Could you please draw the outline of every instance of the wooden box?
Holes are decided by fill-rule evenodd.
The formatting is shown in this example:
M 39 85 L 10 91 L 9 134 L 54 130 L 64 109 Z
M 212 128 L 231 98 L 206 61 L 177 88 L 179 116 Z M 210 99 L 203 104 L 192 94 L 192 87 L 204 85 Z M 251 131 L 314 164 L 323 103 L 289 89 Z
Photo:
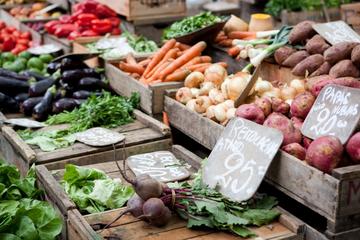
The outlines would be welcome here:
M 121 15 L 125 16 L 129 20 L 149 19 L 153 20 L 160 17 L 160 18 L 178 16 L 186 16 L 186 0 L 157 0 L 153 1 L 139 0 L 98 0 L 99 2 L 108 6 L 116 12 Z
M 354 3 L 350 4 L 345 4 L 341 5 L 341 19 L 347 23 L 348 25 L 352 26 L 357 33 L 360 33 L 360 3 Z
M 102 38 L 103 37 L 84 37 L 76 39 L 72 42 L 72 52 L 75 53 L 90 53 L 89 49 L 86 46 L 86 44 L 94 42 Z M 93 68 L 101 66 L 103 66 L 104 62 L 101 58 L 97 57 L 95 57 L 84 62 L 88 65 L 88 66 Z
M 71 53 L 72 51 L 72 46 L 71 41 L 65 38 L 58 38 L 54 35 L 46 33 L 43 38 L 43 44 L 52 44 L 60 46 L 63 50 L 65 54 Z
M 47 164 L 49 169 L 54 169 L 63 167 L 68 162 L 82 165 L 87 164 L 91 164 L 101 162 L 107 162 L 113 160 L 113 146 L 101 147 L 91 147 L 78 142 L 69 147 L 60 149 L 50 152 L 44 152 L 35 146 L 27 145 L 12 127 L 8 126 L 1 126 L 0 147 L 5 159 L 19 168 L 22 175 L 35 163 L 36 165 Z M 125 135 L 125 147 L 128 153 L 140 153 L 146 151 L 152 151 L 168 149 L 171 143 L 169 127 L 139 111 L 135 109 L 134 113 L 136 118 L 133 122 L 113 129 Z M 116 144 L 117 154 L 122 154 L 123 143 Z M 45 129 L 60 129 L 64 125 L 53 126 L 45 127 Z
M 117 209 L 94 214 L 82 215 L 72 202 L 67 196 L 58 183 L 62 176 L 64 170 L 55 171 L 51 174 L 46 167 L 46 165 L 37 166 L 37 172 L 40 183 L 44 188 L 51 201 L 62 211 L 67 210 L 66 218 L 67 222 L 68 239 L 76 239 L 80 240 L 95 239 L 99 239 L 99 231 L 97 232 L 92 228 L 102 227 L 108 223 L 118 215 L 123 209 Z M 191 230 L 186 228 L 186 222 L 175 216 L 167 226 L 160 228 L 150 226 L 146 223 L 127 214 L 111 226 L 114 226 L 105 230 L 100 235 L 105 239 L 111 237 L 114 239 L 165 239 L 169 237 L 173 239 L 213 239 L 217 238 L 222 239 L 242 239 L 223 232 L 217 232 L 209 230 Z M 303 223 L 286 212 L 279 209 L 282 213 L 278 221 L 271 224 L 271 227 L 265 226 L 258 228 L 252 228 L 253 231 L 258 234 L 261 239 L 302 239 L 304 228 Z M 170 149 L 173 153 L 180 161 L 190 164 L 191 168 L 189 170 L 192 172 L 196 171 L 201 165 L 201 159 L 181 146 L 175 145 Z M 97 168 L 103 170 L 112 178 L 122 178 L 114 162 L 109 162 L 104 164 L 99 164 L 87 165 L 87 167 Z
M 306 20 L 311 20 L 317 22 L 326 22 L 325 13 L 321 10 L 306 11 L 294 12 L 283 10 L 280 17 L 281 19 L 281 23 L 284 25 L 295 25 L 300 22 Z M 327 10 L 329 15 L 330 21 L 333 21 L 340 20 L 341 16 L 340 15 L 340 8 L 330 8 L 328 9 Z
M 120 95 L 126 96 L 130 96 L 132 92 L 140 92 L 140 106 L 142 110 L 151 115 L 154 115 L 162 113 L 163 109 L 164 96 L 165 90 L 183 87 L 183 82 L 165 82 L 153 84 L 148 86 L 142 83 L 123 72 L 117 67 L 112 63 L 105 63 L 105 69 L 106 73 L 110 80 L 110 86 Z

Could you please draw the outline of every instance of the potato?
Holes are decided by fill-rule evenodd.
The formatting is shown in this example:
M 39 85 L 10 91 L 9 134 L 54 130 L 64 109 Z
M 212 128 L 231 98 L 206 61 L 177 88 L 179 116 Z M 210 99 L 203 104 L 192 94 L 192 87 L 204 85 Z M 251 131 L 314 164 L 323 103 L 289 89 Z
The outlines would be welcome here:
M 307 79 L 306 80 L 306 86 L 308 90 L 309 88 L 309 90 L 313 88 L 313 85 L 317 83 L 318 82 L 325 80 L 330 80 L 332 81 L 336 79 L 332 77 L 331 77 L 328 75 L 319 75 L 321 76 L 311 77 Z
M 352 136 L 349 140 L 346 145 L 346 151 L 352 160 L 353 161 L 359 163 L 360 161 L 360 132 L 358 132 Z
M 300 130 L 301 130 L 301 128 L 303 124 L 303 119 L 296 117 L 291 117 L 291 120 L 294 125 L 294 127 Z
M 309 92 L 307 91 L 303 93 L 296 96 L 294 100 L 292 101 L 290 109 L 290 112 L 293 117 L 297 117 L 300 118 L 305 119 L 315 101 L 315 97 Z
M 241 117 L 251 121 L 255 122 L 259 124 L 263 124 L 265 117 L 264 112 L 261 110 L 262 109 L 255 104 L 253 103 L 251 104 L 244 104 L 238 107 L 235 114 L 237 117 Z
M 329 75 L 336 78 L 343 77 L 355 77 L 355 78 L 360 76 L 360 72 L 357 68 L 352 62 L 351 60 L 344 60 L 340 61 L 336 64 L 330 69 Z
M 282 150 L 295 157 L 301 160 L 305 160 L 306 152 L 305 148 L 298 143 L 292 143 L 287 145 L 283 147 L 282 146 Z
M 309 56 L 309 54 L 305 51 L 297 51 L 292 54 L 285 60 L 282 63 L 283 66 L 292 68 L 293 67 L 300 62 Z
M 332 67 L 330 63 L 325 61 L 320 67 L 311 74 L 310 73 L 310 77 L 318 76 L 328 74 L 331 68 Z
M 269 115 L 271 113 L 272 109 L 272 105 L 270 99 L 266 97 L 262 97 L 262 98 L 257 99 L 254 103 L 262 110 L 265 116 L 265 117 Z
M 308 148 L 310 145 L 312 141 L 311 139 L 304 136 L 303 137 L 302 142 L 305 149 L 309 149 Z
M 317 33 L 315 31 L 312 27 L 313 24 L 315 24 L 315 22 L 305 20 L 307 21 L 303 21 L 294 26 L 289 35 L 289 43 L 293 45 L 298 43 L 302 43 L 306 40 L 310 38 Z
M 330 64 L 334 64 L 344 59 L 349 59 L 351 56 L 352 49 L 358 44 L 356 43 L 347 42 L 343 42 L 334 45 L 327 49 L 324 53 L 324 58 L 326 62 L 327 60 Z
M 307 72 L 310 74 L 317 70 L 324 62 L 324 60 L 323 56 L 319 54 L 314 54 L 316 55 L 312 55 L 306 58 L 300 62 L 293 68 L 292 73 L 297 76 L 305 76 Z
M 344 77 L 342 78 L 325 79 L 320 81 L 319 81 L 313 85 L 310 91 L 314 96 L 318 96 L 318 95 L 322 89 L 324 87 L 329 84 L 333 84 L 350 87 L 355 88 L 360 88 L 360 82 L 359 80 L 352 77 Z
M 294 126 L 291 120 L 289 119 L 284 115 L 280 113 L 273 112 L 268 116 L 264 122 L 264 126 L 265 126 L 277 129 L 282 132 L 283 136 L 283 141 L 282 146 L 285 146 L 291 143 L 300 143 L 302 139 L 301 132 L 296 128 Z
M 282 99 L 274 97 L 271 98 L 272 108 L 273 112 L 276 112 L 281 113 L 287 115 L 289 112 L 290 108 L 289 104 L 282 100 Z
M 356 45 L 353 49 L 351 53 L 351 60 L 355 66 L 360 67 L 360 44 L 358 45 Z
M 293 48 L 286 46 L 282 47 L 281 47 L 275 51 L 274 56 L 276 63 L 278 63 L 280 65 L 292 54 L 296 52 L 297 51 Z
M 317 34 L 311 38 L 306 44 L 305 46 L 306 50 L 309 54 L 323 54 L 324 51 L 330 47 L 330 45 L 326 43 L 326 42 L 322 36 L 321 38 L 321 36 Z
M 340 141 L 337 137 L 333 136 L 323 136 L 314 140 L 309 146 L 307 150 L 306 157 L 306 162 L 310 165 L 326 173 L 330 173 L 340 162 L 343 151 L 343 147 Z

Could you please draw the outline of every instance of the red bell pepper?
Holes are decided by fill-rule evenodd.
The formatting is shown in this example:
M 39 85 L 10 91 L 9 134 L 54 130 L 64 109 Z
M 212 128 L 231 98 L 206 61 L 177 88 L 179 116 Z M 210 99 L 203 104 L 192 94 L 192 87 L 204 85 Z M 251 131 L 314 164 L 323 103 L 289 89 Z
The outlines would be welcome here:
M 6 25 L 4 21 L 0 20 L 0 29 L 2 29 L 6 27 Z
M 3 51 L 10 51 L 15 47 L 16 43 L 11 37 L 8 37 L 4 39 L 3 44 Z
M 76 26 L 73 24 L 64 24 L 57 26 L 55 31 L 54 34 L 55 35 L 60 38 L 68 37 L 68 35 L 72 32 L 76 30 Z
M 61 24 L 60 21 L 56 20 L 52 20 L 54 21 L 50 21 L 46 23 L 44 27 L 45 27 L 46 31 L 51 34 L 55 34 L 54 33 L 56 29 L 56 25 L 57 26 Z
M 68 37 L 69 40 L 76 40 L 74 39 L 78 38 L 82 36 L 80 32 L 78 31 L 74 31 L 70 33 Z
M 81 36 L 84 37 L 88 37 L 99 36 L 98 32 L 94 31 L 90 29 L 91 30 L 87 30 L 81 33 Z
M 109 17 L 111 18 L 106 18 L 111 21 L 113 27 L 117 27 L 116 28 L 120 25 L 121 21 L 118 17 Z
M 59 19 L 60 23 L 65 24 L 72 23 L 72 17 L 69 15 L 63 15 L 59 17 Z
M 97 19 L 98 19 L 96 15 L 91 13 L 82 13 L 77 16 L 77 21 L 75 22 L 77 22 L 79 26 L 87 26 L 91 25 L 91 21 Z
M 120 28 L 113 28 L 111 32 L 111 35 L 120 35 L 121 33 L 121 32 Z
M 113 27 L 111 21 L 107 19 L 96 19 L 91 21 L 92 26 L 92 30 L 96 32 L 101 35 L 111 32 Z
M 31 37 L 31 33 L 27 31 L 20 34 L 20 39 L 30 39 Z
M 96 8 L 96 13 L 99 18 L 104 18 L 115 17 L 117 16 L 116 12 L 111 9 L 105 5 L 102 4 L 98 4 Z

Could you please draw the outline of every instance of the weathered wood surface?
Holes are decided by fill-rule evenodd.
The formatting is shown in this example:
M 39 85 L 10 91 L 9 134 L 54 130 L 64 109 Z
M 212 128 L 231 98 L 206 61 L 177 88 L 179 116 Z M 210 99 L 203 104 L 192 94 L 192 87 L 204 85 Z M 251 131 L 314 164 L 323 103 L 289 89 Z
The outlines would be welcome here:
M 321 10 L 306 11 L 294 12 L 283 10 L 281 14 L 281 22 L 284 26 L 284 24 L 289 25 L 295 25 L 300 22 L 306 20 L 311 20 L 317 22 L 326 22 L 325 13 Z M 340 9 L 338 8 L 331 8 L 327 10 L 331 21 L 340 20 L 341 16 L 340 15 Z
M 70 41 L 65 38 L 62 39 L 50 34 L 45 34 L 43 37 L 43 43 L 46 44 L 50 44 L 59 45 L 63 50 L 65 54 L 71 53 L 72 51 L 72 46 Z
M 14 27 L 17 29 L 20 29 L 21 22 L 10 14 L 6 9 L 2 9 L 1 8 L 0 13 L 1 20 L 5 22 L 6 24 L 6 25 Z

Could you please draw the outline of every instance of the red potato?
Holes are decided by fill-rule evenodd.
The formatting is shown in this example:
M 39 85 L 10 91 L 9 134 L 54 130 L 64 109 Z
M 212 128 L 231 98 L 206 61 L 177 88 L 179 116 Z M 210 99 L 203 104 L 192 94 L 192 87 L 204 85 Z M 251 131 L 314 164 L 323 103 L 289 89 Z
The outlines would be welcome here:
M 283 146 L 285 146 L 291 143 L 301 143 L 302 138 L 301 133 L 293 124 L 291 120 L 289 119 L 284 115 L 283 114 L 274 112 L 269 115 L 266 119 L 264 123 L 264 127 L 265 126 L 277 129 L 282 132 L 284 139 L 282 145 Z
M 332 64 L 334 64 L 344 59 L 348 59 L 351 57 L 351 53 L 353 49 L 357 44 L 357 43 L 346 42 L 342 42 L 334 45 L 327 49 L 324 53 L 324 57 L 325 61 L 327 61 Z
M 307 91 L 303 93 L 296 96 L 294 100 L 292 101 L 290 109 L 290 112 L 292 116 L 300 118 L 305 119 L 315 101 L 315 97 L 309 92 Z
M 328 75 L 322 75 L 318 76 L 312 77 L 306 79 L 306 85 L 307 89 L 311 90 L 316 83 L 327 80 L 330 81 L 336 80 L 334 79 L 336 78 L 331 77 Z
M 241 117 L 251 121 L 255 122 L 259 124 L 263 124 L 265 117 L 264 113 L 261 109 L 260 107 L 259 107 L 255 104 L 243 104 L 237 108 L 235 115 L 238 117 Z
M 292 143 L 287 145 L 283 147 L 282 146 L 282 150 L 295 157 L 301 160 L 305 160 L 306 152 L 305 148 L 298 143 Z
M 322 55 L 320 54 L 315 54 L 306 58 L 300 62 L 293 68 L 292 73 L 297 76 L 305 76 L 307 73 L 310 74 L 317 70 L 324 62 L 324 59 Z
M 290 105 L 289 104 L 285 102 L 281 99 L 274 97 L 271 98 L 272 108 L 273 112 L 277 112 L 286 115 L 288 114 L 290 109 Z
M 282 47 L 281 47 L 275 51 L 274 56 L 276 63 L 278 63 L 280 65 L 291 55 L 297 51 L 293 48 L 286 46 Z
M 306 58 L 310 56 L 307 52 L 303 50 L 304 51 L 298 51 L 293 53 L 286 59 L 282 62 L 282 64 L 283 66 L 292 68 L 294 67 L 300 62 Z
M 333 136 L 324 136 L 316 139 L 310 144 L 307 150 L 306 157 L 306 162 L 310 165 L 326 173 L 331 173 L 334 168 L 336 168 L 340 161 L 343 151 L 343 147 L 340 141 L 337 137 Z
M 269 98 L 264 97 L 262 98 L 257 99 L 254 103 L 262 110 L 266 118 L 271 112 L 272 110 L 272 105 L 270 100 L 269 99 Z
M 332 67 L 330 63 L 325 61 L 320 67 L 311 74 L 310 73 L 310 77 L 312 77 L 328 74 L 331 68 Z
M 306 43 L 305 47 L 308 53 L 311 54 L 323 54 L 324 51 L 330 47 L 330 45 L 326 43 L 325 39 L 318 34 L 316 34 Z
M 360 161 L 360 132 L 357 132 L 350 138 L 346 145 L 346 151 L 348 155 L 349 155 L 352 160 L 353 161 L 359 163 Z
M 355 77 L 355 78 L 360 76 L 360 72 L 357 68 L 352 62 L 352 61 L 347 59 L 345 60 L 339 61 L 338 63 L 333 66 L 330 70 L 329 75 L 336 78 L 345 77 Z
M 355 88 L 360 88 L 360 81 L 354 78 L 350 77 L 342 77 L 344 78 L 329 79 L 325 79 L 317 82 L 313 85 L 312 86 L 310 90 L 311 92 L 314 96 L 318 96 L 318 95 L 322 89 L 323 88 L 327 85 L 329 84 L 333 84 L 350 87 Z
M 303 137 L 302 142 L 305 149 L 309 149 L 308 148 L 310 145 L 312 141 L 311 139 L 304 136 Z
M 300 131 L 303 124 L 303 119 L 296 117 L 292 117 L 291 120 L 295 128 L 299 129 Z
M 356 45 L 353 49 L 351 53 L 351 60 L 355 66 L 360 67 L 360 44 L 358 45 Z
M 293 45 L 298 43 L 302 43 L 316 34 L 315 30 L 312 27 L 313 24 L 315 24 L 315 22 L 306 20 L 307 21 L 303 21 L 294 26 L 289 35 L 289 43 Z

